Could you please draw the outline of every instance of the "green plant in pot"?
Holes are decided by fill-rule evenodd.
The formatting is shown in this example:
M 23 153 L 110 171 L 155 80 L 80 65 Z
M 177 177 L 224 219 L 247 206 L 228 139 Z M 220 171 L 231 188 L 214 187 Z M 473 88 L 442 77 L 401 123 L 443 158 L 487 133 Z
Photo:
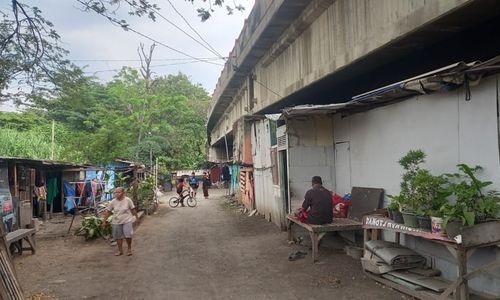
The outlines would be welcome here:
M 429 170 L 421 168 L 421 164 L 425 162 L 425 153 L 421 150 L 410 150 L 406 155 L 401 158 L 398 162 L 405 171 L 402 176 L 402 180 L 400 186 L 400 194 L 396 196 L 390 196 L 392 200 L 397 199 L 400 205 L 402 214 L 405 221 L 405 225 L 413 227 L 419 227 L 419 218 L 422 229 L 429 231 L 431 230 L 431 223 L 430 216 L 432 211 L 439 211 L 440 207 L 447 201 L 446 198 L 450 193 L 444 188 L 447 182 L 447 178 L 443 176 L 433 176 Z
M 495 219 L 499 218 L 500 206 L 500 193 L 496 191 L 490 191 L 483 197 L 479 198 L 477 204 L 477 210 L 475 218 L 476 223 L 484 222 L 489 220 L 487 219 Z
M 402 198 L 400 195 L 395 196 L 389 195 L 388 196 L 391 200 L 391 201 L 387 208 L 388 208 L 389 215 L 391 219 L 397 223 L 401 224 L 405 223 L 404 222 L 400 209 Z
M 500 194 L 496 191 L 484 191 L 484 189 L 493 183 L 490 181 L 482 181 L 477 178 L 476 174 L 483 169 L 479 166 L 471 167 L 465 164 L 458 164 L 459 172 L 451 174 L 445 174 L 449 179 L 447 189 L 455 200 L 455 204 L 451 205 L 443 206 L 444 221 L 449 237 L 453 237 L 460 233 L 460 226 L 471 226 L 478 222 L 484 221 L 488 218 L 496 218 L 500 208 Z
M 416 180 L 421 172 L 420 166 L 425 160 L 425 153 L 421 150 L 410 150 L 407 154 L 402 157 L 398 162 L 405 171 L 402 176 L 402 180 L 400 184 L 400 194 L 397 196 L 393 196 L 391 198 L 398 197 L 405 225 L 412 227 L 418 227 L 416 212 L 418 205 L 417 185 L 418 181 Z
M 443 176 L 435 176 L 425 169 L 419 169 L 416 174 L 414 180 L 415 191 L 414 196 L 416 205 L 415 209 L 417 216 L 418 223 L 420 228 L 426 231 L 431 231 L 431 216 L 433 211 L 439 211 L 440 207 L 447 202 L 447 197 L 451 194 L 444 188 L 448 180 Z

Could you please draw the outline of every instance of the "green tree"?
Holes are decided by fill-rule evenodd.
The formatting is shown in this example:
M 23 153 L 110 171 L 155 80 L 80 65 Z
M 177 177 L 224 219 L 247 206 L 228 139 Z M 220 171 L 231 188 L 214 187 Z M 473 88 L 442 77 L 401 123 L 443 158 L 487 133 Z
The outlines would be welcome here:
M 52 23 L 44 18 L 40 9 L 35 6 L 31 7 L 18 0 L 11 0 L 10 10 L 0 10 L 1 19 L 0 27 L 0 101 L 13 100 L 18 103 L 28 102 L 34 97 L 56 90 L 60 82 L 56 75 L 61 72 L 69 74 L 79 69 L 66 59 L 67 52 L 60 44 L 61 37 L 57 33 Z M 120 26 L 125 30 L 130 30 L 128 22 L 117 15 L 121 7 L 125 8 L 130 16 L 147 17 L 154 21 L 159 13 L 160 7 L 147 0 L 134 1 L 124 0 L 75 0 L 84 10 L 98 14 L 106 18 L 112 23 Z M 202 0 L 204 6 L 197 9 L 199 15 L 202 21 L 208 20 L 216 7 L 225 7 L 228 13 L 232 14 L 235 9 L 241 11 L 245 8 L 235 2 L 228 4 L 223 0 Z M 184 0 L 193 3 L 200 0 Z M 171 1 L 169 0 L 171 6 L 175 9 Z M 16 87 L 13 93 L 12 87 Z

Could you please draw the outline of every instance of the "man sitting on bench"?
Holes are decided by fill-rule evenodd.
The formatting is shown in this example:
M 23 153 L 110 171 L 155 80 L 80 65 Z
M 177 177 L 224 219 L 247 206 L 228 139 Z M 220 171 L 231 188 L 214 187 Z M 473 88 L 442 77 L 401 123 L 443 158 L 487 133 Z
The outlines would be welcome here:
M 331 192 L 322 186 L 322 180 L 320 176 L 313 176 L 312 179 L 312 188 L 306 192 L 302 206 L 304 210 L 309 210 L 309 214 L 307 219 L 307 223 L 312 224 L 319 225 L 331 223 L 333 220 L 333 212 L 332 205 Z

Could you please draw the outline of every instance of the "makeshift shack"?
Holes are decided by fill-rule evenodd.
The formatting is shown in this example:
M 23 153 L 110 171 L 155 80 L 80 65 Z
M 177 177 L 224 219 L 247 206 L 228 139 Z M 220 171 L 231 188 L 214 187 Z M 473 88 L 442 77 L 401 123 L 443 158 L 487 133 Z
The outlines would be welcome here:
M 7 231 L 12 231 L 19 228 L 24 228 L 30 225 L 32 216 L 46 216 L 48 212 L 62 212 L 64 207 L 63 180 L 66 176 L 75 176 L 87 166 L 67 162 L 6 157 L 0 157 L 0 198 L 1 214 L 6 227 Z

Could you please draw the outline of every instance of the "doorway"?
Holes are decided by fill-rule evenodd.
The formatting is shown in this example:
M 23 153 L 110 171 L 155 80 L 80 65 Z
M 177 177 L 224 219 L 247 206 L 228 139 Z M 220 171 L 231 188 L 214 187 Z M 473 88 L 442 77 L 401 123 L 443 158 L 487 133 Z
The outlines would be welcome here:
M 287 151 L 285 150 L 280 150 L 279 152 L 278 150 L 279 171 L 280 189 L 281 199 L 283 199 L 284 207 L 284 211 L 288 213 L 291 213 L 290 208 L 290 203 L 288 190 L 289 190 L 288 174 L 288 170 L 287 165 L 288 165 L 287 156 Z

